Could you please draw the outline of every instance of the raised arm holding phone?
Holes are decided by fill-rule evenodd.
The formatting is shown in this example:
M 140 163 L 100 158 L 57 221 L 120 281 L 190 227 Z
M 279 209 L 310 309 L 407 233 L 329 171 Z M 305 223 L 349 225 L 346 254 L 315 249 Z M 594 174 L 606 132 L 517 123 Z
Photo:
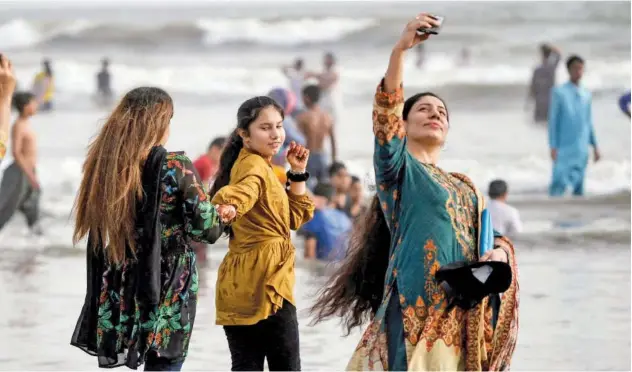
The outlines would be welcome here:
M 386 73 L 377 86 L 372 110 L 374 141 L 374 166 L 378 190 L 364 221 L 359 221 L 350 241 L 347 257 L 322 292 L 312 310 L 317 322 L 331 316 L 341 316 L 348 331 L 370 318 L 370 322 L 347 366 L 347 370 L 418 370 L 422 371 L 461 370 L 503 370 L 509 367 L 516 341 L 518 321 L 518 297 L 517 268 L 512 243 L 498 234 L 491 237 L 493 248 L 483 253 L 481 249 L 481 219 L 485 205 L 483 195 L 466 175 L 447 172 L 437 166 L 441 151 L 451 127 L 447 103 L 432 92 L 422 92 L 405 99 L 403 89 L 404 61 L 407 51 L 439 34 L 442 17 L 421 13 L 407 23 L 400 38 L 393 47 Z M 452 305 L 457 296 L 446 288 L 438 274 L 440 268 L 447 268 L 456 265 L 485 267 L 491 270 L 502 267 L 510 282 L 504 290 L 490 290 L 467 306 L 463 304 Z M 497 295 L 503 291 L 502 301 Z

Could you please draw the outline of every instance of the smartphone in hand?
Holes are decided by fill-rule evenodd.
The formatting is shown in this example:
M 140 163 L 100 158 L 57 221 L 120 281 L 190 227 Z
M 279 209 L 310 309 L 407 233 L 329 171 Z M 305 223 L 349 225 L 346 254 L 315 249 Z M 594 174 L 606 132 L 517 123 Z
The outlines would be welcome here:
M 439 22 L 439 26 L 434 27 L 430 28 L 421 28 L 417 29 L 417 33 L 421 35 L 421 34 L 425 34 L 438 35 L 442 27 L 445 16 L 433 15 L 431 17 Z

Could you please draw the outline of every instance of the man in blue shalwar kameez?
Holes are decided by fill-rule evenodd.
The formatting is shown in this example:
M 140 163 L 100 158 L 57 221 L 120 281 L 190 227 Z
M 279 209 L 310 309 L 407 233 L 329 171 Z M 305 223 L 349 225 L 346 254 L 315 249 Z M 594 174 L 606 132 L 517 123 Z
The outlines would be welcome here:
M 591 93 L 579 84 L 584 71 L 584 60 L 577 56 L 570 56 L 566 64 L 570 79 L 567 83 L 555 87 L 551 93 L 551 103 L 548 121 L 549 142 L 553 164 L 552 178 L 549 190 L 550 196 L 563 196 L 568 187 L 572 188 L 574 196 L 580 196 L 584 195 L 584 181 L 586 168 L 589 160 L 589 147 L 592 146 L 595 161 L 600 160 L 600 154 L 597 146 L 592 117 L 592 100 Z

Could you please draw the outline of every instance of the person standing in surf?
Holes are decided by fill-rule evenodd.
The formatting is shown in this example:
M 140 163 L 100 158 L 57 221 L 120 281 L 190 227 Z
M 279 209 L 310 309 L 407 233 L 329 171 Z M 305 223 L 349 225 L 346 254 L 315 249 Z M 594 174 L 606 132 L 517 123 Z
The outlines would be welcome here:
M 216 324 L 223 325 L 231 354 L 232 370 L 263 371 L 266 358 L 270 371 L 297 371 L 301 368 L 297 317 L 294 296 L 295 273 L 294 268 L 296 252 L 291 240 L 290 231 L 298 229 L 313 217 L 314 204 L 307 194 L 306 182 L 310 175 L 306 172 L 309 150 L 292 142 L 287 153 L 287 160 L 291 168 L 287 173 L 289 187 L 284 187 L 273 172 L 272 157 L 281 149 L 285 136 L 283 125 L 284 113 L 280 105 L 271 97 L 261 96 L 245 100 L 237 111 L 237 127 L 231 135 L 220 159 L 220 169 L 212 189 L 213 203 L 234 206 L 236 214 L 222 214 L 226 219 L 232 221 L 229 231 L 229 250 L 219 268 L 216 289 Z
M 111 85 L 111 75 L 109 69 L 109 59 L 103 58 L 101 62 L 101 70 L 97 73 L 96 78 L 96 100 L 98 104 L 102 106 L 106 106 L 110 105 L 113 99 L 113 93 Z
M 18 210 L 24 214 L 30 231 L 38 235 L 42 234 L 41 227 L 38 223 L 39 219 L 40 185 L 36 174 L 37 158 L 37 137 L 29 119 L 37 112 L 38 104 L 33 94 L 26 92 L 17 92 L 13 98 L 13 104 L 19 115 L 12 128 L 12 153 L 14 161 L 4 172 L 0 186 L 0 230 L 4 227 Z
M 54 83 L 54 76 L 50 60 L 46 59 L 42 63 L 42 71 L 36 74 L 34 79 L 32 92 L 35 96 L 39 105 L 40 111 L 49 111 L 53 109 L 53 99 L 55 90 Z
M 214 243 L 221 235 L 223 230 L 217 207 L 228 213 L 235 210 L 230 206 L 213 206 L 191 161 L 183 152 L 168 152 L 163 146 L 168 141 L 170 121 L 173 115 L 173 101 L 166 92 L 158 88 L 140 87 L 129 91 L 121 100 L 89 147 L 83 167 L 83 175 L 74 207 L 76 217 L 73 236 L 74 244 L 87 237 L 87 290 L 84 303 L 71 340 L 72 345 L 97 358 L 99 368 L 124 366 L 134 369 L 145 363 L 145 371 L 180 371 L 187 356 L 196 314 L 199 281 L 195 253 L 191 246 L 192 242 Z
M 320 106 L 321 94 L 320 88 L 316 85 L 308 85 L 303 90 L 303 99 L 306 109 L 305 111 L 297 116 L 298 127 L 300 128 L 306 139 L 306 145 L 310 152 L 310 159 L 307 166 L 307 170 L 313 178 L 311 184 L 308 183 L 308 188 L 313 189 L 320 182 L 324 182 L 327 177 L 327 170 L 330 164 L 336 161 L 337 149 L 334 122 L 332 118 L 328 112 Z M 325 144 L 328 139 L 331 145 L 331 163 L 325 152 Z
M 556 47 L 549 44 L 541 44 L 540 51 L 542 60 L 540 65 L 534 70 L 530 84 L 528 101 L 534 101 L 534 105 L 533 119 L 536 124 L 545 125 L 548 118 L 551 96 L 551 90 L 555 85 L 555 80 L 556 70 L 561 58 L 561 51 Z
M 418 93 L 404 100 L 403 85 L 404 62 L 407 51 L 429 38 L 428 34 L 418 34 L 417 29 L 438 26 L 436 19 L 427 13 L 422 13 L 409 22 L 392 50 L 386 74 L 378 84 L 373 105 L 374 165 L 378 190 L 364 221 L 359 222 L 351 240 L 347 257 L 322 292 L 312 310 L 316 322 L 335 315 L 342 316 L 348 330 L 360 325 L 370 315 L 371 320 L 347 366 L 352 371 L 382 370 L 405 371 L 503 370 L 508 369 L 516 343 L 518 322 L 518 293 L 517 270 L 513 247 L 509 240 L 499 236 L 494 239 L 494 248 L 480 256 L 481 215 L 485 206 L 483 195 L 466 175 L 447 172 L 436 166 L 450 128 L 448 109 L 444 101 L 431 92 Z M 447 306 L 450 299 L 434 276 L 440 267 L 459 261 L 472 262 L 489 260 L 509 263 L 513 277 L 511 284 L 499 302 L 487 297 L 469 310 Z
M 581 57 L 574 55 L 568 58 L 566 65 L 569 76 L 569 81 L 554 88 L 551 95 L 551 106 L 549 112 L 548 132 L 550 153 L 553 164 L 552 177 L 549 189 L 549 195 L 554 197 L 563 196 L 570 186 L 573 196 L 583 196 L 585 175 L 590 156 L 589 149 L 593 147 L 593 157 L 595 162 L 599 161 L 601 157 L 597 144 L 593 122 L 592 103 L 592 94 L 580 84 L 584 71 L 584 61 Z

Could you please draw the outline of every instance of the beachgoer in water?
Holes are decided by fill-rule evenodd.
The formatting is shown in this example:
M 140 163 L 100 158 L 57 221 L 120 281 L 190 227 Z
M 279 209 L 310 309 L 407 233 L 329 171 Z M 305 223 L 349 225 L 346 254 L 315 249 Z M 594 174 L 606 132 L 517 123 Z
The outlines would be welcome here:
M 336 62 L 335 57 L 331 52 L 325 54 L 323 62 L 324 67 L 322 73 L 308 73 L 305 75 L 307 79 L 312 77 L 317 79 L 320 90 L 320 98 L 319 102 L 321 107 L 328 112 L 335 124 L 338 119 L 338 109 L 339 104 L 337 96 L 337 88 L 339 80 L 339 74 L 335 66 Z
M 113 93 L 111 87 L 111 76 L 109 70 L 109 61 L 106 57 L 102 61 L 101 71 L 97 75 L 97 90 L 96 94 L 97 102 L 101 105 L 107 105 L 111 104 L 113 97 Z
M 364 200 L 364 189 L 360 179 L 356 176 L 351 176 L 351 181 L 345 206 L 344 211 L 353 221 L 357 221 L 360 216 L 364 214 L 366 207 Z
M 345 164 L 341 162 L 333 162 L 328 170 L 330 184 L 335 188 L 335 194 L 333 198 L 335 206 L 343 212 L 349 203 L 349 198 L 348 194 L 351 183 L 351 178 Z
M 272 170 L 271 158 L 281 149 L 285 135 L 283 127 L 283 109 L 271 97 L 261 96 L 246 100 L 240 107 L 237 114 L 237 127 L 230 137 L 221 157 L 220 169 L 212 190 L 213 202 L 236 207 L 236 215 L 225 217 L 231 220 L 229 250 L 219 268 L 216 289 L 216 324 L 224 326 L 232 361 L 232 370 L 263 371 L 265 358 L 270 371 L 300 371 L 299 335 L 294 296 L 295 271 L 295 249 L 291 240 L 290 230 L 296 230 L 312 218 L 315 206 L 306 193 L 308 149 L 293 143 L 288 150 L 287 160 L 291 167 L 287 174 L 290 184 L 288 190 L 281 184 Z
M 493 228 L 500 234 L 513 238 L 522 231 L 522 224 L 518 210 L 507 203 L 508 193 L 508 184 L 503 180 L 495 180 L 489 183 L 488 194 L 490 200 L 488 208 L 491 215 Z
M 199 176 L 199 181 L 207 190 L 211 186 L 217 171 L 219 164 L 219 159 L 226 141 L 226 137 L 216 137 L 209 145 L 206 153 L 199 156 L 193 163 L 194 166 Z M 200 267 L 206 267 L 207 263 L 207 244 L 204 242 L 195 242 L 195 241 L 190 243 L 196 253 L 198 265 Z
M 619 106 L 623 113 L 627 115 L 630 119 L 631 115 L 630 111 L 631 97 L 631 93 L 629 90 L 628 92 L 622 95 L 619 100 Z
M 534 70 L 531 81 L 528 100 L 535 102 L 534 115 L 534 120 L 536 124 L 545 125 L 547 120 L 551 97 L 551 90 L 555 85 L 555 75 L 557 67 L 561 58 L 561 51 L 556 47 L 549 44 L 541 44 L 540 49 L 542 60 L 541 64 Z
M 297 117 L 298 125 L 302 132 L 306 136 L 307 147 L 310 151 L 310 158 L 307 169 L 313 179 L 309 185 L 311 189 L 319 182 L 324 182 L 327 177 L 327 169 L 330 163 L 325 152 L 325 141 L 328 137 L 331 143 L 332 157 L 332 162 L 336 162 L 336 141 L 334 123 L 329 113 L 322 108 L 319 103 L 321 91 L 319 87 L 315 85 L 308 85 L 303 90 L 303 98 L 307 110 Z
M 592 103 L 592 94 L 580 84 L 584 71 L 584 60 L 578 56 L 571 56 L 566 64 L 569 75 L 569 81 L 554 88 L 552 93 L 551 105 L 549 113 L 548 132 L 550 153 L 553 164 L 552 180 L 549 189 L 550 196 L 562 196 L 566 191 L 567 187 L 571 187 L 575 196 L 583 196 L 585 173 L 589 159 L 589 147 L 593 146 L 593 156 L 596 163 L 601 157 L 597 144 L 593 122 Z
M 183 152 L 167 152 L 163 146 L 167 141 L 173 110 L 172 98 L 164 91 L 150 86 L 132 89 L 124 96 L 89 147 L 83 167 L 83 176 L 75 203 L 76 220 L 73 237 L 74 244 L 87 236 L 87 291 L 84 304 L 70 343 L 98 359 L 98 367 L 111 368 L 124 365 L 135 370 L 145 362 L 145 371 L 179 371 L 186 358 L 196 313 L 199 281 L 195 253 L 189 244 L 193 241 L 214 243 L 222 234 L 221 213 L 235 212 L 232 206 L 213 206 L 190 160 Z
M 342 316 L 348 330 L 360 325 L 371 314 L 371 321 L 347 366 L 348 370 L 434 371 L 443 370 L 504 370 L 508 368 L 516 342 L 518 319 L 518 293 L 516 263 L 511 242 L 501 237 L 494 239 L 495 248 L 479 257 L 479 222 L 484 206 L 484 199 L 480 192 L 465 175 L 445 172 L 436 165 L 450 127 L 448 111 L 444 102 L 433 93 L 419 93 L 404 101 L 402 78 L 406 51 L 426 39 L 428 35 L 417 36 L 417 28 L 436 26 L 436 21 L 429 15 L 422 13 L 409 22 L 392 51 L 386 75 L 378 85 L 373 108 L 373 129 L 375 136 L 374 162 L 378 191 L 364 222 L 359 224 L 351 240 L 348 255 L 312 309 L 318 321 L 334 315 Z M 448 307 L 449 298 L 435 278 L 435 272 L 444 265 L 461 261 L 472 263 L 481 260 L 509 262 L 513 276 L 511 285 L 498 302 L 498 296 L 486 297 L 469 311 L 458 306 Z
M 302 95 L 303 84 L 304 84 L 306 77 L 306 72 L 304 69 L 304 62 L 302 58 L 297 58 L 294 62 L 292 66 L 283 66 L 282 70 L 284 74 L 289 80 L 290 91 L 293 93 L 297 101 L 296 104 L 296 110 L 302 110 L 304 106 L 303 104 Z M 286 116 L 291 114 L 286 112 Z
M 333 197 L 335 193 L 335 189 L 330 184 L 320 183 L 314 188 L 313 195 L 314 203 L 316 207 L 313 219 L 304 225 L 300 233 L 305 236 L 304 259 L 312 260 L 337 261 L 345 257 L 347 237 L 352 227 L 352 220 L 342 211 L 338 210 L 333 202 Z
M 55 90 L 54 85 L 54 78 L 50 60 L 46 59 L 42 62 L 42 71 L 35 75 L 32 92 L 35 96 L 39 104 L 40 111 L 50 111 L 53 107 L 53 99 Z
M 25 216 L 28 227 L 36 234 L 42 234 L 41 228 L 37 224 L 39 217 L 39 210 L 40 188 L 36 173 L 37 159 L 37 136 L 30 123 L 30 118 L 37 112 L 38 104 L 34 96 L 28 92 L 17 92 L 13 98 L 13 104 L 19 115 L 12 128 L 12 153 L 15 161 L 4 171 L 0 188 L 0 229 L 3 228 L 17 210 L 21 211 Z
M 10 60 L 4 55 L 0 54 L 0 164 L 5 157 L 7 148 L 6 146 L 9 136 L 9 131 L 11 112 L 10 114 L 13 94 L 16 87 L 16 80 Z

